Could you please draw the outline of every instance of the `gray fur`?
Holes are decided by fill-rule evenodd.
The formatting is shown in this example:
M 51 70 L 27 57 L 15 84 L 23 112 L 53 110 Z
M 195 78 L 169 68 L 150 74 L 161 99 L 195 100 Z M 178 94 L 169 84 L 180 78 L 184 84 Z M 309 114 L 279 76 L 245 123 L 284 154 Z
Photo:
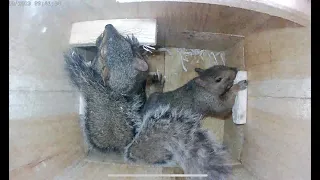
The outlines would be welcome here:
M 194 131 L 189 125 L 190 122 L 184 123 L 175 122 L 176 117 L 185 117 L 185 119 L 192 119 L 193 114 L 200 114 L 202 117 L 210 115 L 221 116 L 231 113 L 235 98 L 238 91 L 246 88 L 247 84 L 247 81 L 241 81 L 237 84 L 234 85 L 233 82 L 236 76 L 237 70 L 234 68 L 218 65 L 205 70 L 198 68 L 194 70 L 200 75 L 193 79 L 183 86 L 173 91 L 162 93 L 155 93 L 151 95 L 145 104 L 142 112 L 145 114 L 143 123 L 152 124 L 154 119 L 158 119 L 158 116 L 151 118 L 150 114 L 159 114 L 157 112 L 161 106 L 166 107 L 170 105 L 173 109 L 171 110 L 163 108 L 162 111 L 176 113 L 174 109 L 190 109 L 189 111 L 185 111 L 181 114 L 173 115 L 167 119 L 162 117 L 161 121 L 159 120 L 155 126 L 157 130 L 152 131 L 146 128 L 139 129 L 139 132 L 143 134 L 148 134 L 134 141 L 139 141 L 140 146 L 137 146 L 136 151 L 132 150 L 137 159 L 142 159 L 147 163 L 154 164 L 163 163 L 167 163 L 174 157 L 185 157 L 181 159 L 176 159 L 184 169 L 191 168 L 190 171 L 194 171 L 190 166 L 195 163 L 194 161 L 200 161 L 199 157 L 188 154 L 189 150 L 200 148 L 203 146 L 211 146 L 218 147 L 214 141 L 209 138 L 210 135 L 205 131 L 198 128 Z M 172 123 L 172 128 L 179 127 L 171 131 L 181 134 L 181 138 L 176 139 L 177 142 L 173 144 L 170 143 L 165 145 L 170 148 L 162 148 L 165 144 L 159 144 L 159 142 L 167 142 L 169 137 L 176 137 L 169 132 L 159 133 L 165 121 L 171 122 L 164 125 L 167 126 Z M 196 132 L 202 133 L 204 137 L 205 141 L 190 141 L 195 139 L 194 137 L 188 135 Z M 174 150 L 179 148 L 179 144 L 184 141 L 180 141 L 183 136 L 190 137 L 182 145 L 181 150 L 187 150 L 179 152 Z M 209 153 L 210 149 L 200 150 Z M 140 147 L 144 147 L 144 150 L 137 150 Z M 193 132 L 188 132 L 188 130 L 184 130 L 184 128 L 188 129 Z M 193 118 L 198 120 L 199 122 L 201 118 Z M 182 161 L 186 159 L 189 161 Z M 216 153 L 217 158 L 219 159 Z
M 105 28 L 104 32 L 97 38 L 96 45 L 98 48 L 98 53 L 94 61 L 93 65 L 100 73 L 106 67 L 108 72 L 106 73 L 107 79 L 107 85 L 113 90 L 123 94 L 128 94 L 141 93 L 141 90 L 145 88 L 145 82 L 148 75 L 148 71 L 140 71 L 136 69 L 133 65 L 136 61 L 145 62 L 143 57 L 141 55 L 139 47 L 140 46 L 138 40 L 134 36 L 130 37 L 124 37 L 118 33 L 116 29 L 109 23 Z
M 131 141 L 134 135 L 134 130 L 135 120 L 139 120 L 140 118 L 138 111 L 142 104 L 141 96 L 133 96 L 132 100 L 129 100 L 120 94 L 113 91 L 107 86 L 103 86 L 101 76 L 92 68 L 85 65 L 82 57 L 77 53 L 75 49 L 70 49 L 65 55 L 66 69 L 73 84 L 77 86 L 83 96 L 86 103 L 85 112 L 85 131 L 90 142 L 95 148 L 104 151 L 112 150 L 117 151 L 122 151 L 125 146 Z
M 241 81 L 237 84 L 233 85 L 233 82 L 236 76 L 237 70 L 234 68 L 229 67 L 220 65 L 216 65 L 205 70 L 198 68 L 195 69 L 199 76 L 191 80 L 183 86 L 175 90 L 163 93 L 159 93 L 159 92 L 151 94 L 149 98 L 144 105 L 143 112 L 145 112 L 155 108 L 161 105 L 165 105 L 169 104 L 175 108 L 190 109 L 194 112 L 205 116 L 209 115 L 220 116 L 230 114 L 238 91 L 246 88 L 247 81 Z M 215 82 L 220 78 L 220 82 Z
M 98 52 L 97 56 L 91 66 L 86 65 L 84 59 L 79 53 L 76 48 L 69 49 L 64 55 L 66 65 L 64 65 L 71 81 L 80 91 L 86 103 L 84 119 L 85 123 L 85 131 L 90 144 L 94 147 L 102 151 L 118 151 L 122 152 L 125 146 L 130 143 L 134 136 L 134 127 L 140 124 L 141 119 L 139 112 L 145 100 L 145 84 L 148 73 L 145 71 L 139 71 L 134 66 L 135 58 L 139 58 L 139 61 L 144 61 L 139 54 L 139 44 L 135 37 L 125 38 L 118 33 L 112 25 L 106 25 L 104 32 L 97 40 Z M 100 71 L 102 68 L 107 70 L 105 74 Z
M 137 161 L 154 164 L 157 161 L 162 161 L 162 154 L 164 153 L 183 168 L 185 174 L 206 174 L 209 176 L 203 179 L 221 180 L 225 180 L 231 172 L 231 166 L 227 164 L 229 156 L 225 148 L 216 142 L 215 141 L 210 133 L 200 127 L 200 123 L 201 115 L 195 114 L 190 110 L 179 110 L 176 108 L 171 108 L 168 106 L 160 106 L 150 111 L 147 111 L 143 118 L 143 122 L 139 130 L 139 132 L 131 143 L 125 148 L 125 159 L 130 162 L 137 162 Z M 189 178 L 192 179 L 202 179 L 200 178 Z

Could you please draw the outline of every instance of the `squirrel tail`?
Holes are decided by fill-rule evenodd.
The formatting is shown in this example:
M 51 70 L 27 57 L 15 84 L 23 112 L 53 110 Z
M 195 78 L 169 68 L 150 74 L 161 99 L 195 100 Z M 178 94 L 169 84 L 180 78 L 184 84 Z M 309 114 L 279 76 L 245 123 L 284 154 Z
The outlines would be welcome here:
M 155 142 L 160 143 L 157 147 L 162 147 L 169 151 L 172 155 L 172 160 L 178 164 L 179 166 L 183 168 L 185 174 L 205 174 L 208 176 L 203 179 L 225 180 L 231 175 L 231 166 L 229 162 L 230 158 L 226 148 L 215 140 L 212 133 L 200 127 L 201 116 L 193 113 L 189 110 L 178 110 L 174 108 L 170 108 L 168 104 L 167 106 L 160 106 L 154 109 L 148 111 L 144 114 L 143 121 L 138 130 L 139 131 L 132 143 L 132 145 L 129 145 L 126 150 L 126 155 L 127 159 L 135 158 L 134 149 L 145 149 L 142 146 Z M 194 180 L 203 178 L 196 177 L 190 179 Z M 150 150 L 145 153 L 155 153 Z
M 179 164 L 183 169 L 185 174 L 202 174 L 208 176 L 203 179 L 217 180 L 215 179 L 223 180 L 227 180 L 231 173 L 231 165 L 227 163 L 228 158 L 228 154 L 226 148 L 214 141 L 210 136 L 213 136 L 207 131 L 202 129 L 198 129 L 192 134 L 190 134 L 190 142 L 183 142 L 183 139 L 174 139 L 174 141 L 168 145 L 168 149 L 173 153 L 173 157 L 177 164 Z M 196 177 L 191 177 L 192 180 L 200 179 L 202 178 Z

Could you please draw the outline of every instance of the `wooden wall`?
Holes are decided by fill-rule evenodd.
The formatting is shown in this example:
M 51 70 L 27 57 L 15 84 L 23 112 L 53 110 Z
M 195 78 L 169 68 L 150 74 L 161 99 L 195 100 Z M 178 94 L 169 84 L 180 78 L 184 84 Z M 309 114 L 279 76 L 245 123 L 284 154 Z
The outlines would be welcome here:
M 307 28 L 299 28 L 293 29 L 287 28 L 277 30 L 269 31 L 253 34 L 245 38 L 245 61 L 248 72 L 249 87 L 248 88 L 248 108 L 247 123 L 245 126 L 245 137 L 241 159 L 245 167 L 251 171 L 258 177 L 265 180 L 273 179 L 294 180 L 311 178 L 311 54 L 310 50 L 311 42 L 311 31 Z
M 259 0 L 234 0 L 230 1 L 226 0 L 225 1 L 217 0 L 162 0 L 162 2 L 188 2 L 197 3 L 214 4 L 245 9 L 265 13 L 270 15 L 279 17 L 290 20 L 299 24 L 306 26 L 310 25 L 311 21 L 311 0 L 292 0 L 288 1 L 268 0 L 261 1 Z M 160 1 L 158 0 L 118 0 L 116 1 L 124 3 L 133 2 L 149 2 Z
M 118 3 L 114 0 L 110 1 L 96 0 L 98 1 L 88 1 L 80 0 L 70 1 L 63 1 L 57 8 L 51 7 L 25 7 L 23 12 L 20 7 L 10 7 L 11 12 L 17 11 L 22 16 L 16 16 L 24 22 L 29 22 L 29 26 L 35 27 L 40 26 L 44 26 L 48 27 L 61 25 L 74 22 L 94 20 L 105 19 L 138 18 L 153 18 L 157 19 L 158 27 L 158 44 L 167 46 L 184 47 L 189 41 L 184 41 L 180 43 L 181 39 L 187 37 L 194 40 L 192 33 L 194 31 L 199 32 L 220 33 L 240 35 L 245 36 L 250 34 L 258 29 L 262 26 L 266 27 L 266 23 L 275 22 L 271 28 L 280 28 L 288 26 L 293 27 L 301 26 L 288 20 L 266 14 L 239 8 L 225 6 L 212 4 L 192 3 L 182 2 L 151 2 L 129 3 Z M 40 32 L 42 27 L 39 28 Z
M 44 7 L 38 11 L 34 11 L 35 15 L 31 17 L 32 7 L 24 8 L 18 7 L 16 8 L 10 8 L 9 39 L 9 179 L 15 180 L 22 179 L 51 179 L 58 174 L 64 172 L 66 168 L 84 157 L 82 135 L 79 126 L 78 106 L 79 94 L 71 87 L 63 68 L 63 64 L 62 51 L 68 46 L 68 42 L 71 25 L 65 21 L 57 21 L 57 16 L 47 17 L 41 12 L 49 9 Z

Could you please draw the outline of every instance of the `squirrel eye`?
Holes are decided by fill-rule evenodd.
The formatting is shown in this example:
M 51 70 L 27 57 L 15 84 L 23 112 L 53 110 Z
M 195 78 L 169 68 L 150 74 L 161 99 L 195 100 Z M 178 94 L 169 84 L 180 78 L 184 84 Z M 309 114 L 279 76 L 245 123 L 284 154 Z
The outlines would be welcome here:
M 219 82 L 223 79 L 220 77 L 218 78 L 214 81 Z

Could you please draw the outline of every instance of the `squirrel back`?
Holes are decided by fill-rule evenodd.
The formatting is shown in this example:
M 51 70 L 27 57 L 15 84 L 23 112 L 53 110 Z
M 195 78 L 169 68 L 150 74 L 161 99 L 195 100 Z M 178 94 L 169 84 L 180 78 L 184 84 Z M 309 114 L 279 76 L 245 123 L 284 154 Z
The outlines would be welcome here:
M 134 125 L 139 122 L 141 118 L 138 112 L 142 105 L 142 98 L 138 95 L 133 96 L 130 98 L 123 96 L 118 93 L 113 91 L 107 86 L 103 86 L 103 81 L 99 73 L 91 67 L 86 65 L 82 56 L 78 53 L 76 48 L 71 48 L 64 54 L 65 62 L 65 67 L 71 81 L 78 89 L 82 95 L 85 101 L 85 113 L 84 117 L 85 127 L 85 131 L 89 141 L 92 146 L 102 151 L 107 151 L 111 150 L 116 151 L 123 151 L 123 148 L 131 141 L 134 136 Z
M 71 48 L 64 54 L 65 64 L 65 68 L 71 81 L 78 89 L 81 93 L 85 101 L 85 112 L 84 119 L 86 136 L 92 146 L 102 151 L 123 151 L 123 148 L 133 139 L 135 132 L 135 126 L 140 123 L 141 119 L 139 112 L 145 100 L 145 85 L 148 72 L 148 65 L 140 54 L 139 43 L 134 36 L 126 38 L 119 34 L 111 24 L 106 25 L 103 33 L 98 37 L 97 42 L 98 51 L 96 57 L 91 65 L 87 65 L 81 55 L 76 48 Z

